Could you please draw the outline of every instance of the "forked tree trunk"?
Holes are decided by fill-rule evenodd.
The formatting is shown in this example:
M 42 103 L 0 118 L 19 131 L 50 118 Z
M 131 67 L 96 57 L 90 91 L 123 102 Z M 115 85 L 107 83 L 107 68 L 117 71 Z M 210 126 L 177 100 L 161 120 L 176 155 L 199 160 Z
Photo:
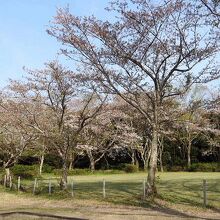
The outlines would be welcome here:
M 158 149 L 158 134 L 156 129 L 154 127 L 153 130 L 152 135 L 151 152 L 149 166 L 148 170 L 148 174 L 146 186 L 146 196 L 151 196 L 157 193 L 155 182 L 155 176 L 157 167 Z
M 147 171 L 149 167 L 149 163 L 150 159 L 151 150 L 149 150 L 146 155 L 144 158 L 143 156 L 144 160 L 143 158 L 144 166 L 144 170 Z

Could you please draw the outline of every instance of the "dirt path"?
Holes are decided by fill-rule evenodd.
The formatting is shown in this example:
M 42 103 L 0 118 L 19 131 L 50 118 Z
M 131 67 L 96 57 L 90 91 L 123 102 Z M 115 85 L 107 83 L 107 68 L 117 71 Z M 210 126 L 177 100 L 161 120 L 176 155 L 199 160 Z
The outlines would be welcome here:
M 71 199 L 61 200 L 56 200 L 32 197 L 28 197 L 22 194 L 18 195 L 2 192 L 1 191 L 0 195 L 0 219 L 13 219 L 13 218 L 1 215 L 3 213 L 14 211 L 17 212 L 28 212 L 52 215 L 56 215 L 69 217 L 73 217 L 85 219 L 110 220 L 140 220 L 144 219 L 155 220 L 164 219 L 166 220 L 171 219 L 175 220 L 186 219 L 220 219 L 220 211 L 218 210 L 215 211 L 206 209 L 193 208 L 189 208 L 181 206 L 169 206 L 157 200 L 158 204 L 151 208 L 145 208 L 129 206 L 119 206 L 93 201 L 69 200 Z M 23 218 L 14 218 L 16 219 L 25 219 Z

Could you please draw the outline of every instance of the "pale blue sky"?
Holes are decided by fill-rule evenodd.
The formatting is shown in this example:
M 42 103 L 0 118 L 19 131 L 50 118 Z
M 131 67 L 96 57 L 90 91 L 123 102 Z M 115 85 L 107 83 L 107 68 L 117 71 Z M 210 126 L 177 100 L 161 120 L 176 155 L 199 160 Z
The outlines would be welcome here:
M 70 11 L 77 15 L 91 15 L 93 14 L 100 18 L 106 17 L 106 13 L 104 9 L 108 4 L 109 0 L 0 0 L 0 88 L 8 84 L 8 78 L 19 79 L 24 75 L 23 66 L 30 68 L 41 68 L 45 62 L 56 58 L 56 55 L 61 45 L 53 38 L 46 33 L 46 29 L 56 12 L 57 7 L 66 7 L 69 3 Z
M 56 9 L 59 7 L 64 7 L 69 5 L 70 11 L 76 15 L 85 16 L 94 14 L 96 16 L 103 19 L 111 19 L 109 14 L 104 9 L 110 0 L 0 0 L 0 88 L 6 86 L 9 78 L 16 79 L 20 79 L 24 75 L 23 66 L 31 69 L 43 67 L 43 64 L 48 61 L 57 58 L 57 54 L 61 45 L 57 40 L 46 33 L 46 30 L 56 13 Z M 213 85 L 219 85 L 219 81 L 214 81 Z

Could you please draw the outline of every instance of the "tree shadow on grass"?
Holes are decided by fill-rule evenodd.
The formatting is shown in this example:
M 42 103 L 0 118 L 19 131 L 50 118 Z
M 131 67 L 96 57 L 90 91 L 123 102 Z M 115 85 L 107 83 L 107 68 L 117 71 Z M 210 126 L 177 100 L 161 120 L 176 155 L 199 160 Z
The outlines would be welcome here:
M 199 207 L 204 208 L 203 201 L 203 194 L 202 181 L 200 180 L 191 180 L 193 181 L 185 180 L 179 180 L 173 181 L 160 182 L 162 186 L 159 190 L 159 194 L 161 199 L 175 204 L 186 204 L 191 206 L 195 206 Z M 220 186 L 220 180 L 210 180 L 209 183 L 207 191 L 208 205 L 207 207 L 211 209 L 216 212 L 219 212 L 219 208 L 217 208 L 220 204 L 220 193 L 218 190 Z M 209 195 L 210 191 L 216 195 Z
M 103 184 L 101 181 L 93 182 L 75 182 L 73 186 L 73 191 L 70 184 L 67 191 L 61 191 L 56 183 L 52 184 L 52 192 L 50 196 L 48 193 L 48 184 L 40 184 L 36 190 L 36 194 L 53 199 L 71 199 L 72 191 L 73 193 L 73 199 L 104 201 L 114 204 L 119 205 L 130 205 L 138 207 L 147 208 L 151 208 L 158 211 L 162 213 L 189 218 L 197 218 L 193 216 L 188 216 L 187 214 L 179 212 L 178 210 L 171 209 L 151 201 L 143 200 L 143 183 L 140 181 L 127 182 L 119 181 L 106 181 L 106 186 L 105 190 L 106 198 L 103 198 Z M 194 179 L 192 180 L 180 180 L 160 181 L 158 184 L 158 191 L 160 199 L 174 204 L 180 204 L 192 206 L 203 207 L 202 186 L 202 179 Z M 209 180 L 208 183 L 208 191 L 214 195 L 208 195 L 208 200 L 209 208 L 216 212 L 220 213 L 218 206 L 220 203 L 220 194 L 219 190 L 220 184 L 220 180 Z M 28 187 L 29 193 L 32 193 L 32 188 Z
M 152 207 L 150 207 L 154 210 L 164 214 L 177 217 L 193 219 L 197 219 L 212 220 L 217 218 L 211 218 L 198 216 L 192 215 L 185 213 L 182 212 L 176 209 L 171 208 L 165 205 L 162 205 L 154 201 L 154 203 Z

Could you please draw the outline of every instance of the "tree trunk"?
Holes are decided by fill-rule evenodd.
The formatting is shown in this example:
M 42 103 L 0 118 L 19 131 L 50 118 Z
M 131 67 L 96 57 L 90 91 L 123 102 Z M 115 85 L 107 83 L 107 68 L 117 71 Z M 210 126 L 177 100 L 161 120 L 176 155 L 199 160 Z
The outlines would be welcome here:
M 189 169 L 191 165 L 191 141 L 188 142 L 187 155 L 187 165 Z
M 6 186 L 9 186 L 10 182 L 10 176 L 11 176 L 10 172 L 10 168 L 5 168 L 6 180 Z
M 72 170 L 73 168 L 73 160 L 70 160 L 69 166 L 69 170 Z
M 143 160 L 143 163 L 144 171 L 147 171 L 148 170 L 147 161 L 145 160 Z
M 162 152 L 160 152 L 160 171 L 163 172 L 164 172 L 162 158 Z
M 132 158 L 131 164 L 134 165 L 135 165 L 135 153 L 133 149 L 132 151 L 131 160 Z
M 90 168 L 93 173 L 95 170 L 95 163 L 96 163 L 94 159 L 91 151 L 89 150 L 88 149 L 87 154 L 88 155 L 90 162 Z
M 44 154 L 42 154 L 40 158 L 40 162 L 39 173 L 41 176 L 43 167 L 44 161 Z
M 11 177 L 10 168 L 8 167 L 4 167 L 5 171 L 5 177 L 3 178 L 6 178 L 2 181 L 7 181 L 3 183 L 7 185 L 4 186 L 9 187 L 10 185 Z
M 139 168 L 139 162 L 137 157 L 137 153 L 134 149 L 134 165 L 137 166 L 138 170 Z
M 90 163 L 90 167 L 92 172 L 96 171 L 95 170 L 95 163 L 93 159 Z
M 70 155 L 69 169 L 70 170 L 72 170 L 74 165 L 74 160 L 75 158 L 74 153 L 73 151 Z
M 162 158 L 163 154 L 164 146 L 163 137 L 162 137 L 159 143 L 160 143 L 159 146 L 159 157 L 160 167 L 160 171 L 163 172 L 164 171 L 163 166 L 163 160 L 162 162 L 163 156 Z
M 146 188 L 146 194 L 147 196 L 151 196 L 157 193 L 155 182 L 155 177 L 157 166 L 158 148 L 158 136 L 157 129 L 155 128 L 153 128 L 152 136 L 151 151 L 149 166 L 148 170 L 148 174 Z
M 148 150 L 150 151 L 148 151 L 146 156 L 145 156 L 144 161 L 145 167 L 143 168 L 147 171 L 149 168 L 149 164 L 151 153 L 151 149 Z
M 106 169 L 110 169 L 108 168 L 110 167 L 107 159 L 106 160 L 106 156 L 104 156 L 104 158 L 106 162 Z
M 61 177 L 60 184 L 60 188 L 64 190 L 67 189 L 67 185 L 68 181 L 67 182 L 68 173 L 66 159 L 64 160 L 63 161 L 62 176 Z

